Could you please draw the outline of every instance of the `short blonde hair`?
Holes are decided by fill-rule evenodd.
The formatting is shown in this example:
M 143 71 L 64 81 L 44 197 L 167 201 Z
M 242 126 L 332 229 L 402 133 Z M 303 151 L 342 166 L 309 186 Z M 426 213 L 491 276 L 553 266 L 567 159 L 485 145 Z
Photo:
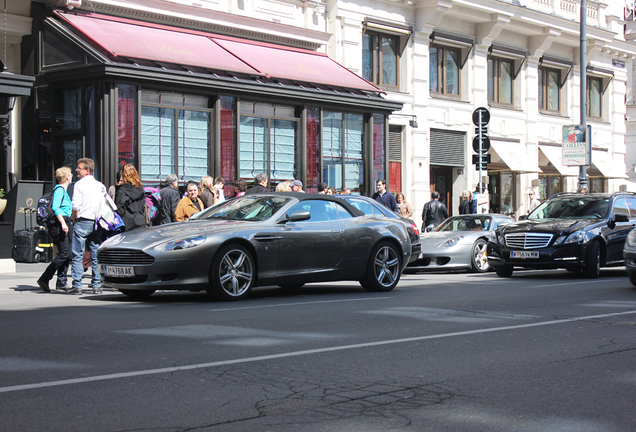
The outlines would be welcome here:
M 71 170 L 68 166 L 65 166 L 58 168 L 55 173 L 57 183 L 59 184 L 64 182 L 69 174 L 71 174 Z
M 471 195 L 472 195 L 470 191 L 466 190 L 462 192 L 461 197 L 465 200 L 466 200 L 470 199 Z
M 290 192 L 291 190 L 291 185 L 292 181 L 288 180 L 289 181 L 285 181 L 278 184 L 275 189 L 276 192 Z

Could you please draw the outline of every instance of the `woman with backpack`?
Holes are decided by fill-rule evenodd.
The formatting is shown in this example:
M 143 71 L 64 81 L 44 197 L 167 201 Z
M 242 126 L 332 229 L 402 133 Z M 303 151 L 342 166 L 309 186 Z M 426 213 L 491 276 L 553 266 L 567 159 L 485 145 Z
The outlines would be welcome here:
M 132 164 L 126 164 L 122 170 L 122 183 L 116 186 L 115 199 L 115 203 L 117 207 L 117 212 L 121 217 L 127 231 L 146 226 L 146 202 L 144 189 L 137 171 Z
M 52 243 L 57 246 L 58 252 L 55 258 L 51 262 L 38 280 L 37 283 L 41 290 L 45 292 L 50 292 L 49 283 L 57 271 L 57 278 L 56 289 L 65 289 L 67 286 L 67 274 L 71 256 L 72 222 L 71 218 L 72 210 L 72 203 L 67 191 L 67 187 L 72 181 L 73 176 L 70 168 L 65 166 L 55 170 L 57 184 L 54 189 L 51 203 L 51 207 L 55 215 L 55 218 L 49 227 L 49 233 Z

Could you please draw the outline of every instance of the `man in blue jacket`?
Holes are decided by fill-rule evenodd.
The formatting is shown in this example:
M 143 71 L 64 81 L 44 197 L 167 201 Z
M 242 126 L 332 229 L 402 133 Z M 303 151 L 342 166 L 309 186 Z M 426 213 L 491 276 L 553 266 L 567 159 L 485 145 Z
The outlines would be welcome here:
M 386 179 L 379 179 L 376 184 L 377 192 L 371 197 L 382 204 L 397 214 L 399 214 L 399 212 L 396 200 L 393 194 L 392 194 L 386 190 Z

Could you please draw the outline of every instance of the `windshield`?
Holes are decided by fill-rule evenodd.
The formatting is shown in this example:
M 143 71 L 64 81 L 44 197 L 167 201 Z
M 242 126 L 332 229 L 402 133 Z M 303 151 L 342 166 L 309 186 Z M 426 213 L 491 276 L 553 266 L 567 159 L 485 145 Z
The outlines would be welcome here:
M 492 221 L 491 217 L 485 216 L 473 217 L 475 216 L 459 216 L 449 218 L 434 230 L 439 232 L 458 231 L 483 231 L 489 229 Z
M 282 196 L 278 197 L 254 195 L 252 196 L 241 197 L 234 199 L 228 200 L 218 205 L 213 206 L 195 215 L 189 219 L 199 220 L 206 219 L 216 219 L 250 221 L 262 221 L 267 219 L 276 213 L 287 203 L 291 200 L 291 198 Z
M 544 202 L 531 213 L 528 218 L 530 220 L 539 220 L 560 218 L 577 219 L 598 219 L 605 218 L 610 208 L 610 199 L 596 196 L 584 197 L 586 196 L 576 197 L 562 197 L 554 198 Z

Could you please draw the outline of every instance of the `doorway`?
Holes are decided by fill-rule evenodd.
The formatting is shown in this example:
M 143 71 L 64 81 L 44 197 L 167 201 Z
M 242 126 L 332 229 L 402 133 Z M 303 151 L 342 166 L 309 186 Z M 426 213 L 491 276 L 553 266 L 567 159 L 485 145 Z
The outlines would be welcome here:
M 434 166 L 430 166 L 430 192 L 437 191 L 440 195 L 440 202 L 443 202 L 447 208 L 450 217 L 452 214 L 452 167 Z

